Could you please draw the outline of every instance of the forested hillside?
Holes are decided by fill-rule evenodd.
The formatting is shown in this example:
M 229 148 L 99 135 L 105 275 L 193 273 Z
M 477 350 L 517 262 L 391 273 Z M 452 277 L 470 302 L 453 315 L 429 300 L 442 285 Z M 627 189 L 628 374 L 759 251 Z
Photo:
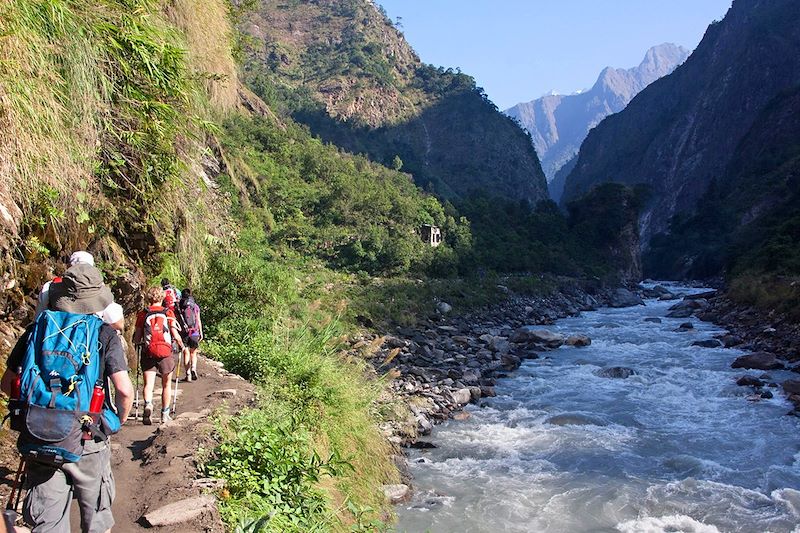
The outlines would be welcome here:
M 402 36 L 376 5 L 367 0 L 325 0 L 313 2 L 269 1 L 261 1 L 240 27 L 251 37 L 245 41 L 247 82 L 273 107 L 284 109 L 297 120 L 308 125 L 315 134 L 354 153 L 364 153 L 373 160 L 411 173 L 419 186 L 455 200 L 477 191 L 535 203 L 548 197 L 541 167 L 527 135 L 492 104 L 471 77 L 458 71 L 423 64 Z

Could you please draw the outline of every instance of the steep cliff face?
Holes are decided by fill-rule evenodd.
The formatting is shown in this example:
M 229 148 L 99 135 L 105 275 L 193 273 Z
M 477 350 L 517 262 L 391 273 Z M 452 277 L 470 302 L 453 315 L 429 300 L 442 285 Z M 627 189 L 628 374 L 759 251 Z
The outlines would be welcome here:
M 666 43 L 650 48 L 639 66 L 628 69 L 609 68 L 604 69 L 591 89 L 582 93 L 569 95 L 548 95 L 532 101 L 514 106 L 506 111 L 508 115 L 518 120 L 530 133 L 548 180 L 552 181 L 559 170 L 576 155 L 588 132 L 607 116 L 620 111 L 630 102 L 633 97 L 652 82 L 670 73 L 688 57 L 689 51 L 675 44 Z M 556 201 L 560 200 L 560 195 L 552 197 Z
M 471 191 L 482 191 L 535 203 L 547 197 L 546 183 L 538 159 L 527 135 L 513 121 L 499 113 L 469 75 L 423 64 L 399 32 L 374 3 L 367 0 L 326 0 L 286 2 L 262 0 L 241 26 L 253 39 L 246 51 L 246 81 L 271 104 L 311 128 L 312 132 L 348 151 L 367 154 L 372 160 L 411 172 L 417 184 L 450 198 L 466 197 Z
M 767 106 L 780 94 L 800 85 L 800 10 L 794 0 L 736 0 L 722 22 L 711 24 L 699 46 L 686 62 L 670 75 L 652 84 L 635 97 L 625 110 L 606 119 L 591 132 L 582 146 L 576 167 L 567 179 L 564 200 L 576 199 L 600 182 L 615 181 L 630 184 L 647 184 L 651 191 L 651 201 L 645 208 L 640 222 L 643 242 L 646 246 L 652 236 L 668 229 L 670 220 L 677 214 L 689 215 L 712 182 L 723 192 L 736 187 L 729 170 L 737 157 L 741 144 Z

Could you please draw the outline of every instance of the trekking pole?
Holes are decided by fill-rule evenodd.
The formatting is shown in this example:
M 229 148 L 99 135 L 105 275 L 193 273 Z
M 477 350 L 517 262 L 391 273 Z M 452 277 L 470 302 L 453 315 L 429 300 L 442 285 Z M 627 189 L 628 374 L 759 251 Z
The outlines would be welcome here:
M 16 523 L 18 516 L 18 509 L 21 491 L 19 486 L 20 480 L 27 465 L 24 458 L 21 458 L 19 466 L 17 470 L 9 499 L 5 509 L 3 512 L 3 520 L 7 531 L 12 532 L 16 531 Z

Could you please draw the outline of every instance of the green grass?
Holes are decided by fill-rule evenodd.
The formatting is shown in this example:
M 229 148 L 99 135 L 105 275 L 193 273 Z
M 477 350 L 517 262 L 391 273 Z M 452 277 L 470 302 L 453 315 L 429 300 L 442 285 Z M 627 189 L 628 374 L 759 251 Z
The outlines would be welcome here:
M 345 357 L 341 342 L 349 327 L 337 318 L 335 309 L 321 309 L 312 304 L 320 283 L 334 276 L 325 270 L 312 271 L 307 264 L 296 266 L 274 259 L 262 228 L 254 227 L 242 232 L 236 249 L 214 257 L 205 282 L 198 292 L 207 326 L 207 352 L 228 368 L 262 387 L 260 407 L 220 423 L 218 434 L 219 444 L 206 466 L 208 473 L 225 478 L 231 487 L 220 504 L 223 515 L 229 525 L 270 517 L 263 525 L 270 531 L 341 531 L 382 518 L 387 512 L 380 486 L 397 479 L 385 439 L 380 435 L 370 406 L 384 385 L 369 377 L 364 361 Z M 289 455 L 265 462 L 256 461 L 249 451 L 253 438 L 270 449 L 286 450 Z M 282 477 L 286 468 L 296 473 L 293 483 Z M 242 440 L 243 431 L 253 437 Z

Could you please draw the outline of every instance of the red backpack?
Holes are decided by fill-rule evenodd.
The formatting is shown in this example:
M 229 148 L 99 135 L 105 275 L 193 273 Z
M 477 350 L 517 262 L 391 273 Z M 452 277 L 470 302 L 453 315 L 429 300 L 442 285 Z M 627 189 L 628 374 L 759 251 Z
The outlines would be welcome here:
M 163 304 L 167 309 L 174 310 L 175 306 L 177 302 L 177 292 L 175 288 L 171 286 L 167 286 L 169 287 L 165 288 Z
M 165 358 L 172 355 L 172 341 L 169 320 L 166 309 L 158 306 L 153 306 L 148 309 L 144 319 L 143 329 L 144 333 L 144 342 L 148 355 L 155 358 Z

